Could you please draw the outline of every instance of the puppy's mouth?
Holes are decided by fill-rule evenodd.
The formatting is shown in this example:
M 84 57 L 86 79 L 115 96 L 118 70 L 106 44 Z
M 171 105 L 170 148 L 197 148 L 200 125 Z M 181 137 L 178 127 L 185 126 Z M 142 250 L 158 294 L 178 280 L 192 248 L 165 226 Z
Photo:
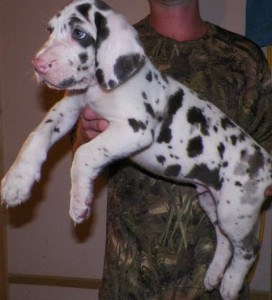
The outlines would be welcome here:
M 61 90 L 67 89 L 72 90 L 80 90 L 88 87 L 89 86 L 94 85 L 94 80 L 92 79 L 83 78 L 79 80 L 74 79 L 76 78 L 70 77 L 72 78 L 65 79 L 62 81 L 58 83 L 54 83 L 44 78 L 43 79 L 42 81 L 49 87 L 54 89 Z
M 55 84 L 45 79 L 43 80 L 45 84 L 53 88 L 58 89 L 63 89 L 72 88 L 83 82 L 83 79 L 78 81 L 77 81 L 72 77 L 67 79 L 66 79 L 57 84 Z

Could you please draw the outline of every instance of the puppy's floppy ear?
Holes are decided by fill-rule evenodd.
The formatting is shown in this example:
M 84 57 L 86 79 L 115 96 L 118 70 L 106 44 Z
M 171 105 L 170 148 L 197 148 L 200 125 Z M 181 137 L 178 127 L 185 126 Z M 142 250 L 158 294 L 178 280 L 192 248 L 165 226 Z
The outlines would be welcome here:
M 95 12 L 95 22 L 97 30 L 96 47 L 96 74 L 98 81 L 105 89 L 109 90 L 114 88 L 125 82 L 127 80 L 143 66 L 145 58 L 144 50 L 140 44 L 136 30 L 131 26 L 127 22 L 123 17 L 110 10 L 106 16 L 99 12 Z

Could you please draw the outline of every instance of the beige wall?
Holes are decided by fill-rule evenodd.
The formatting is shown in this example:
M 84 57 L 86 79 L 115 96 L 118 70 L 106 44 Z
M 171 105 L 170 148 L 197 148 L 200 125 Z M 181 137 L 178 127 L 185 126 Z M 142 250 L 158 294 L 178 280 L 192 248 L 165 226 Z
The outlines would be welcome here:
M 65 138 L 49 152 L 49 160 L 44 169 L 44 176 L 40 183 L 34 188 L 33 195 L 28 203 L 18 208 L 9 210 L 7 221 L 8 251 L 9 273 L 79 277 L 100 279 L 102 274 L 102 270 L 105 234 L 106 189 L 102 188 L 95 205 L 95 210 L 91 219 L 85 224 L 75 228 L 69 218 L 68 214 L 70 181 L 69 176 L 69 171 L 71 160 L 69 138 Z M 27 135 L 38 123 L 46 111 L 62 94 L 49 91 L 37 85 L 33 77 L 33 70 L 30 62 L 33 55 L 47 37 L 46 26 L 48 18 L 67 2 L 64 0 L 23 0 L 12 0 L 6 1 L 0 0 L 4 13 L 1 25 L 4 34 L 2 50 L 4 54 L 0 76 L 0 93 L 2 109 L 3 133 L 4 167 L 7 169 L 14 159 L 23 141 Z M 240 33 L 244 33 L 244 24 L 245 0 L 236 1 L 230 0 L 201 0 L 201 10 L 204 18 Z M 96 299 L 96 291 L 80 289 L 54 288 L 12 284 L 10 290 L 10 300 L 48 300 L 71 299 L 75 300 Z M 132 24 L 148 13 L 147 1 L 107 0 L 114 8 L 128 16 Z M 253 288 L 267 291 L 269 287 L 269 240 L 267 240 Z M 106 185 L 101 181 L 101 186 Z M 267 231 L 266 235 L 272 235 Z

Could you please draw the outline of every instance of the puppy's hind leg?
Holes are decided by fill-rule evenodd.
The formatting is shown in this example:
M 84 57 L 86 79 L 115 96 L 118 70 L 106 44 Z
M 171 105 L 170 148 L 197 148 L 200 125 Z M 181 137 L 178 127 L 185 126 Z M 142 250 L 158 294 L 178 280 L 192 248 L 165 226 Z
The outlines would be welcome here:
M 229 300 L 236 299 L 242 287 L 245 278 L 249 270 L 256 258 L 259 248 L 259 243 L 256 237 L 256 226 L 259 214 L 259 209 L 250 204 L 240 204 L 239 208 L 239 199 L 236 199 L 236 207 L 227 206 L 220 203 L 218 209 L 218 217 L 221 228 L 228 237 L 233 247 L 233 257 L 230 264 L 225 273 L 222 280 L 220 290 L 221 295 L 224 300 Z
M 218 225 L 218 221 L 215 201 L 212 196 L 210 192 L 199 193 L 199 201 L 201 206 L 207 214 L 210 220 L 215 227 L 216 237 L 217 242 L 216 247 L 215 253 L 212 261 L 206 273 L 204 281 L 205 288 L 210 291 L 217 287 L 220 283 L 227 265 L 232 255 L 232 248 L 228 238 L 224 235 Z

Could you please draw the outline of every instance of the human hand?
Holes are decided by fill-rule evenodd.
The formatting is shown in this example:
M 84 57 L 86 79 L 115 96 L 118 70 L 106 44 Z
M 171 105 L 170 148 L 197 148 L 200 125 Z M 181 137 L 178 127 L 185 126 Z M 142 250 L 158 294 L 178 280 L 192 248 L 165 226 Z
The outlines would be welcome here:
M 102 132 L 108 127 L 109 123 L 99 115 L 89 108 L 87 106 L 82 112 L 78 122 L 75 135 L 75 139 L 73 145 L 73 151 L 75 151 L 78 147 L 94 138 Z
M 82 113 L 81 116 L 80 120 L 81 128 L 86 139 L 90 140 L 94 138 L 108 127 L 108 122 L 99 115 L 89 108 L 85 108 Z

